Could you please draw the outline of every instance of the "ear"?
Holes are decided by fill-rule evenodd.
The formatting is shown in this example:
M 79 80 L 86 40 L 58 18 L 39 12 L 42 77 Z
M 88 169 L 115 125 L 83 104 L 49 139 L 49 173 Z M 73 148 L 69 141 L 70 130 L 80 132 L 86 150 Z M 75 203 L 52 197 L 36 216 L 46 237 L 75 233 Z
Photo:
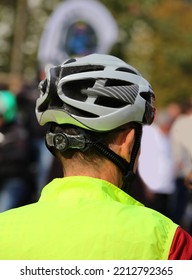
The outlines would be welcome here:
M 130 162 L 132 150 L 133 149 L 135 132 L 134 129 L 129 129 L 131 128 L 124 130 L 120 132 L 115 142 L 115 143 L 109 145 L 110 148 L 120 156 L 125 159 L 129 162 Z
M 123 140 L 121 146 L 120 150 L 120 154 L 119 155 L 123 158 L 127 160 L 129 163 L 131 159 L 132 150 L 134 145 L 135 135 L 135 130 L 133 129 L 126 129 L 128 130 L 124 131 L 124 142 Z

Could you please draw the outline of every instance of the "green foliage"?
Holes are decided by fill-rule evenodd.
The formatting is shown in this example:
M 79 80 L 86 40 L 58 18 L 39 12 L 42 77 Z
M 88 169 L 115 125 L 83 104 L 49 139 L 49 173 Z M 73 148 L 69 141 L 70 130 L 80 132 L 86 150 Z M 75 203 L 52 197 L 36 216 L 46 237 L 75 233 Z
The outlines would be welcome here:
M 117 22 L 119 29 L 119 36 L 117 41 L 110 53 L 118 56 L 139 69 L 142 74 L 150 81 L 157 95 L 157 106 L 163 106 L 172 101 L 182 101 L 189 98 L 191 94 L 192 54 L 192 2 L 181 0 L 100 0 L 109 10 Z M 55 7 L 62 1 L 56 0 L 42 0 L 40 1 L 26 0 L 30 6 L 26 9 L 27 20 L 26 25 L 22 27 L 25 29 L 25 35 L 21 50 L 23 55 L 22 66 L 22 73 L 24 77 L 30 80 L 36 75 L 37 65 L 37 53 L 39 42 L 44 26 Z M 11 70 L 11 57 L 14 37 L 15 35 L 15 21 L 17 8 L 17 4 L 25 1 L 25 0 L 10 1 L 1 1 L 0 6 L 0 71 L 9 73 Z

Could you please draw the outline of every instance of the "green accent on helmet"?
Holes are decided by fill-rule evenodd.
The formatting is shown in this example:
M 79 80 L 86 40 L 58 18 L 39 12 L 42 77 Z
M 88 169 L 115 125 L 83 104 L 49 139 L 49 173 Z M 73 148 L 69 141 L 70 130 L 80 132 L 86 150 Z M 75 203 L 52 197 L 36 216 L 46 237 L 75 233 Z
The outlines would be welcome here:
M 3 118 L 6 123 L 12 122 L 15 118 L 17 113 L 17 105 L 16 98 L 14 94 L 8 90 L 0 90 L 0 116 L 1 114 Z

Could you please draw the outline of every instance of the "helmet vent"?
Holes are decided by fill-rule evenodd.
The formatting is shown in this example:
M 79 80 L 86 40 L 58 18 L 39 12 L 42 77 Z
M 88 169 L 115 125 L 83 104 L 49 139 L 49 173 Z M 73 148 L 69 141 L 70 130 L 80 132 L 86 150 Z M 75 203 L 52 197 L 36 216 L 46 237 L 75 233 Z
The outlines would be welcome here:
M 76 59 L 74 58 L 70 58 L 66 61 L 65 61 L 64 65 L 71 63 L 76 62 Z
M 104 70 L 104 67 L 99 65 L 83 65 L 78 66 L 74 66 L 76 67 L 72 66 L 64 67 L 61 69 L 60 78 L 60 79 L 64 77 L 69 75 L 79 73 L 77 74 L 81 73 L 95 71 L 100 71 Z
M 113 108 L 121 108 L 125 106 L 125 102 L 121 100 L 109 98 L 110 97 L 100 96 L 96 99 L 95 104 L 106 107 Z
M 156 98 L 155 97 L 154 94 L 152 90 L 148 91 L 146 94 L 146 92 L 142 92 L 140 93 L 141 97 L 147 101 L 150 105 L 152 104 L 152 100 Z
M 89 96 L 97 96 L 97 98 L 94 103 L 103 106 L 105 106 L 115 108 L 120 108 L 128 104 L 134 104 L 137 95 L 139 90 L 139 86 L 137 85 L 116 86 L 110 86 L 104 87 L 96 86 L 97 84 L 92 88 L 88 88 L 87 90 L 83 90 L 83 92 L 87 94 Z
M 139 73 L 129 68 L 128 70 L 128 68 L 120 67 L 115 70 L 117 71 L 128 72 L 129 73 L 139 75 Z
M 88 96 L 84 94 L 84 89 L 86 88 L 93 87 L 95 80 L 93 79 L 89 79 L 85 80 L 78 80 L 74 82 L 76 83 L 70 82 L 65 83 L 62 87 L 62 90 L 65 95 L 66 96 L 72 99 L 82 101 L 82 102 L 86 101 L 87 97 Z

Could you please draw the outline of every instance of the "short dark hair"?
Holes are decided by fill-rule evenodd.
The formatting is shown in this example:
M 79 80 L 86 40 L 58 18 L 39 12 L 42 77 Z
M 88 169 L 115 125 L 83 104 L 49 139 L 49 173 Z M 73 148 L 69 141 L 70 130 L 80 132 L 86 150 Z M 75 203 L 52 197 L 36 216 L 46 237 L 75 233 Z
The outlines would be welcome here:
M 71 125 L 59 125 L 55 123 L 52 123 L 50 127 L 50 132 L 55 133 L 63 133 L 61 132 L 71 135 L 77 135 L 82 134 L 93 142 L 99 142 L 107 146 L 110 144 L 114 143 L 120 131 L 121 131 L 128 128 L 134 128 L 136 123 L 132 122 L 119 128 L 114 130 L 102 132 L 98 132 L 85 129 L 81 128 Z M 57 151 L 54 147 L 50 149 L 53 154 L 54 154 L 57 158 L 59 154 L 63 157 L 67 159 L 68 159 L 72 158 L 75 154 L 80 153 L 82 157 L 86 160 L 91 162 L 95 160 L 96 159 L 101 159 L 105 157 L 98 151 L 91 144 L 89 148 L 82 151 L 77 149 L 69 149 L 65 151 L 61 152 Z

